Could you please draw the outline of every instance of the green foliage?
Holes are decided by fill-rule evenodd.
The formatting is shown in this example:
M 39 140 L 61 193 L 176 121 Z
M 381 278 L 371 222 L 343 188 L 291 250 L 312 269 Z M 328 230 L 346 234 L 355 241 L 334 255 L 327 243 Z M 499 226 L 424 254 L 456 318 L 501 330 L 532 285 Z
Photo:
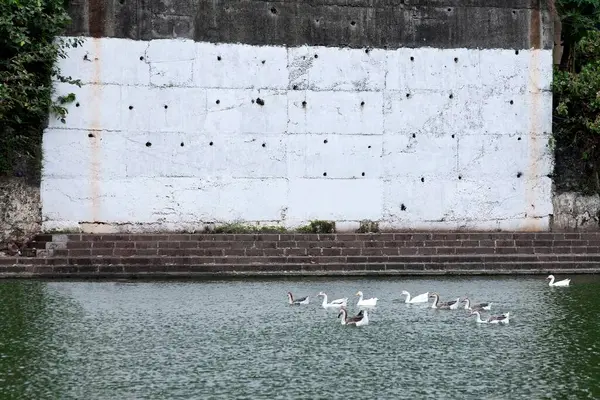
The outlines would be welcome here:
M 358 230 L 355 232 L 360 233 L 376 233 L 380 231 L 378 222 L 376 222 L 369 220 L 364 220 L 360 222 L 360 226 Z
M 39 177 L 41 165 L 41 146 L 42 132 L 47 124 L 49 113 L 64 122 L 67 112 L 65 104 L 74 100 L 73 93 L 53 101 L 53 79 L 80 85 L 80 82 L 61 75 L 56 63 L 59 57 L 66 58 L 66 48 L 79 46 L 82 40 L 57 38 L 70 23 L 70 18 L 66 11 L 64 0 L 0 0 L 0 97 L 0 175 L 25 174 L 35 178 Z
M 218 226 L 213 229 L 207 229 L 206 232 L 209 233 L 236 234 L 264 233 L 282 233 L 287 231 L 285 227 L 277 226 L 259 226 L 247 225 L 240 223 L 229 223 L 222 225 Z
M 335 233 L 336 229 L 335 226 L 335 222 L 331 221 L 315 220 L 310 222 L 308 225 L 304 226 L 298 228 L 298 232 L 307 233 Z
M 555 158 L 555 183 L 559 191 L 576 191 L 586 194 L 600 193 L 600 30 L 600 0 L 561 0 L 556 3 L 561 20 L 564 51 L 560 66 L 554 70 L 553 91 L 554 108 L 553 123 Z

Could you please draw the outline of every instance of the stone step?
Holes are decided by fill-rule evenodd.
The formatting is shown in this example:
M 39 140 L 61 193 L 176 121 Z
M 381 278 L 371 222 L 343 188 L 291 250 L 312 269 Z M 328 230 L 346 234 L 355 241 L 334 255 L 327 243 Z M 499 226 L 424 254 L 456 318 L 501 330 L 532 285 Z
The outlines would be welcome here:
M 457 240 L 449 241 L 343 241 L 336 240 L 324 241 L 197 241 L 74 241 L 62 242 L 63 246 L 59 246 L 60 242 L 48 242 L 55 244 L 54 248 L 78 249 L 105 248 L 136 248 L 140 249 L 153 248 L 168 248 L 183 249 L 206 248 L 329 248 L 387 248 L 410 247 L 505 247 L 600 247 L 600 241 L 579 240 L 503 240 L 461 241 Z
M 467 242 L 482 241 L 506 241 L 507 246 L 516 241 L 543 241 L 547 243 L 551 241 L 591 241 L 600 244 L 600 232 L 589 232 L 569 233 L 547 232 L 536 233 L 518 232 L 471 232 L 449 233 L 444 232 L 424 233 L 400 232 L 396 233 L 375 233 L 359 234 L 349 233 L 327 234 L 288 233 L 274 234 L 175 234 L 171 233 L 153 234 L 47 234 L 37 235 L 31 245 L 35 246 L 39 243 L 56 242 L 157 242 L 222 241 L 253 241 L 305 241 L 314 242 L 335 241 L 344 242 L 367 241 L 409 242 L 422 243 L 433 241 L 445 241 L 450 242 L 463 241 Z
M 544 262 L 507 262 L 473 263 L 438 263 L 434 262 L 417 264 L 407 263 L 366 263 L 348 264 L 342 263 L 316 264 L 293 263 L 282 265 L 272 264 L 268 265 L 238 264 L 218 264 L 138 265 L 134 264 L 112 265 L 68 265 L 64 264 L 48 265 L 17 264 L 13 265 L 0 265 L 0 277 L 6 277 L 75 278 L 93 277 L 98 278 L 102 277 L 113 278 L 121 277 L 127 278 L 151 276 L 156 277 L 192 277 L 196 275 L 222 276 L 227 275 L 290 275 L 294 274 L 339 275 L 363 275 L 367 274 L 402 275 L 475 274 L 494 274 L 503 273 L 518 274 L 571 272 L 584 273 L 593 273 L 598 271 L 598 262 L 555 261 L 550 263 Z
M 11 265 L 15 264 L 34 265 L 192 265 L 215 264 L 244 264 L 267 265 L 298 264 L 359 264 L 363 263 L 384 264 L 388 263 L 411 264 L 436 263 L 477 263 L 481 264 L 511 262 L 560 262 L 564 261 L 575 262 L 593 262 L 600 263 L 600 254 L 505 254 L 479 255 L 468 254 L 464 255 L 417 255 L 395 256 L 380 255 L 362 256 L 261 256 L 234 256 L 228 257 L 214 256 L 135 256 L 127 257 L 105 256 L 28 258 L 30 257 L 6 257 L 0 258 L 0 265 Z
M 63 257 L 109 256 L 213 256 L 245 256 L 249 257 L 262 256 L 367 256 L 430 255 L 455 255 L 516 254 L 600 254 L 600 246 L 542 247 L 424 247 L 335 247 L 317 247 L 253 248 L 234 247 L 200 248 L 177 248 L 151 247 L 145 246 L 140 248 L 120 247 L 105 247 L 91 248 L 59 249 L 53 250 L 52 256 Z

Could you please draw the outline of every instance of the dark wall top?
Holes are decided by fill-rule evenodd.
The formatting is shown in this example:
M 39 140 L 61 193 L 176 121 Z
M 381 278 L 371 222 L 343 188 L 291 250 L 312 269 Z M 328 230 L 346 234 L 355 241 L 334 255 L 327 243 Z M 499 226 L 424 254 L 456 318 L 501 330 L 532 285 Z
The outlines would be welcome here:
M 198 41 L 296 46 L 306 44 L 312 45 L 387 48 L 430 46 L 441 48 L 508 48 L 512 49 L 537 48 L 552 49 L 553 43 L 551 14 L 546 4 L 548 0 L 281 0 L 277 2 L 258 0 L 71 0 L 70 6 L 73 23 L 67 34 L 100 37 L 116 37 L 140 40 L 180 37 L 191 38 Z

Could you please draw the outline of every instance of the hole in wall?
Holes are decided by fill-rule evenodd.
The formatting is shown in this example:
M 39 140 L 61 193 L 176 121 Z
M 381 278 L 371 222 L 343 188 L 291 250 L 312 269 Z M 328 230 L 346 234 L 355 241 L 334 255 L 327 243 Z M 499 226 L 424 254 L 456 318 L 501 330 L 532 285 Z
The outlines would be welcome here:
M 368 148 L 371 148 L 373 146 L 369 145 L 368 144 Z
M 315 21 L 316 24 L 319 24 L 320 22 L 319 18 L 318 20 L 317 18 Z
M 448 8 L 447 11 L 450 12 L 452 11 L 452 8 Z
M 213 146 L 214 143 L 212 141 L 208 144 L 211 146 Z
M 125 2 L 125 0 L 119 0 L 119 2 L 122 6 Z
M 451 99 L 453 98 L 453 94 L 451 93 L 449 96 L 450 100 Z
M 128 108 L 130 109 L 128 110 L 132 110 L 134 107 L 130 105 Z
M 509 103 L 512 105 L 514 104 L 514 101 L 512 100 L 511 99 Z
M 512 10 L 512 14 L 515 15 L 516 15 L 516 11 L 514 10 Z
M 520 141 L 521 139 L 521 137 L 518 137 L 517 140 Z
M 262 146 L 263 148 L 266 147 L 266 143 L 262 143 Z
M 139 58 L 140 61 L 143 61 L 144 59 L 143 55 L 142 57 L 141 55 Z
M 267 60 L 263 60 L 260 62 L 264 65 L 266 61 Z
M 351 26 L 355 26 L 356 24 L 356 22 L 355 21 L 351 21 L 350 24 Z
M 327 173 L 325 172 L 324 171 L 323 176 L 327 176 Z
M 217 56 L 217 60 L 220 61 L 222 60 L 221 56 Z
M 181 142 L 180 145 L 182 147 L 184 147 L 184 142 Z
M 307 104 L 307 102 L 306 101 L 302 101 L 302 106 L 305 108 Z
M 423 178 L 422 176 L 420 180 L 422 181 L 420 182 L 422 182 L 426 181 L 425 180 L 424 176 Z
M 414 61 L 414 57 L 412 55 L 410 58 L 410 61 Z
M 455 138 L 455 134 L 452 134 L 451 137 L 454 138 Z
M 365 102 L 363 101 L 361 101 L 360 105 L 363 106 L 365 105 Z
M 328 142 L 328 140 L 326 139 L 322 142 L 325 144 L 329 143 Z
M 401 209 L 401 211 L 406 211 L 406 206 L 402 203 L 400 207 Z
M 318 58 L 318 54 L 315 54 L 314 57 L 315 59 Z
M 462 176 L 460 174 L 458 177 L 459 180 L 462 180 Z
M 360 174 L 364 177 L 365 176 L 365 172 L 363 172 Z
M 92 133 L 89 133 L 88 136 L 89 138 L 93 138 L 96 136 Z
M 80 107 L 80 103 L 78 101 L 75 105 L 76 107 Z
M 274 7 L 272 7 L 270 11 L 271 11 L 272 14 L 277 14 L 277 9 Z
M 146 142 L 145 146 L 147 147 L 151 147 L 152 145 L 152 143 L 148 141 L 149 142 Z
M 164 105 L 164 109 L 168 109 L 168 105 Z
M 216 104 L 220 104 L 220 100 L 218 98 L 216 101 Z
M 406 96 L 406 98 L 410 98 L 411 94 L 410 96 L 410 93 L 407 93 Z
M 458 58 L 456 56 L 454 59 L 455 64 L 456 63 L 458 62 Z
M 517 178 L 520 178 L 522 175 L 522 173 L 520 172 L 517 173 Z
M 259 98 L 257 98 L 256 101 L 256 103 L 262 106 L 264 106 L 265 103 L 263 99 Z

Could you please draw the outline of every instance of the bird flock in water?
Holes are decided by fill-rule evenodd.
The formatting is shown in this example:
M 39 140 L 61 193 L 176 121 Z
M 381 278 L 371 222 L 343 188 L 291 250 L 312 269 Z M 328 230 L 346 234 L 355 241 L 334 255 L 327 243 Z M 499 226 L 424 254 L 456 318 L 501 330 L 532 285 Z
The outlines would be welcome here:
M 470 312 L 469 316 L 476 316 L 476 323 L 501 324 L 509 324 L 510 316 L 510 312 L 503 313 L 498 315 L 491 315 L 482 319 L 481 312 L 491 310 L 492 303 L 488 302 L 474 304 L 468 297 L 462 299 L 459 297 L 454 300 L 444 302 L 440 302 L 440 295 L 435 292 L 426 292 L 412 298 L 408 291 L 404 290 L 400 293 L 405 297 L 405 304 L 428 303 L 430 298 L 434 300 L 430 307 L 433 309 L 446 310 L 454 310 L 459 309 L 460 305 L 464 303 L 464 309 Z M 336 308 L 340 310 L 337 317 L 341 319 L 341 324 L 348 326 L 365 326 L 369 324 L 368 309 L 376 306 L 378 299 L 377 297 L 364 299 L 363 292 L 359 291 L 355 294 L 360 297 L 356 305 L 360 310 L 357 315 L 349 318 L 347 308 L 348 298 L 342 298 L 333 300 L 329 303 L 327 293 L 321 292 L 317 295 L 323 298 L 322 307 L 326 309 Z M 295 298 L 291 292 L 287 292 L 289 305 L 308 305 L 310 302 L 310 296 Z M 571 279 L 566 279 L 555 282 L 555 278 L 552 274 L 545 279 L 549 280 L 549 287 L 569 287 Z

